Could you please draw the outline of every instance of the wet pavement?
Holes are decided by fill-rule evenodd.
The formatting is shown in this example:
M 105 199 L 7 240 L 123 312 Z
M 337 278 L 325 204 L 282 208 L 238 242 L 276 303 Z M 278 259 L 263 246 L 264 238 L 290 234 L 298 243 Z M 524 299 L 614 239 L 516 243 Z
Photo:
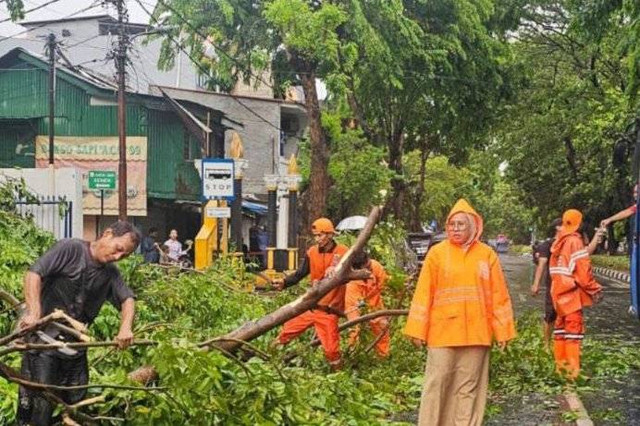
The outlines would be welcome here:
M 598 281 L 603 285 L 605 297 L 601 303 L 587 311 L 586 318 L 587 330 L 586 337 L 594 342 L 601 341 L 615 342 L 615 348 L 629 348 L 637 355 L 640 350 L 640 321 L 627 313 L 629 305 L 629 284 L 598 277 Z M 583 391 L 580 395 L 584 405 L 596 425 L 640 425 L 640 370 L 634 369 L 628 376 L 621 378 L 605 378 L 596 380 L 589 385 L 599 390 L 592 392 Z
M 606 377 L 586 383 L 592 391 L 581 389 L 580 396 L 595 425 L 640 425 L 640 371 L 634 370 L 627 377 L 621 378 Z M 604 288 L 605 298 L 601 303 L 586 312 L 587 338 L 596 341 L 615 341 L 617 345 L 640 349 L 640 322 L 627 314 L 629 303 L 629 285 L 610 280 L 597 278 Z M 492 402 L 500 407 L 499 413 L 488 416 L 487 425 L 521 425 L 562 424 L 562 418 L 559 414 L 560 401 L 556 398 L 540 394 L 530 394 Z M 542 319 L 544 301 L 542 297 L 533 298 L 529 294 L 533 273 L 533 265 L 530 257 L 522 256 L 501 255 L 501 262 L 507 279 L 516 317 L 532 310 L 539 312 Z
M 556 396 L 539 393 L 533 393 L 524 395 L 513 395 L 503 399 L 497 399 L 494 394 L 491 399 L 485 425 L 515 425 L 522 426 L 555 425 L 562 424 L 560 413 L 561 401 Z M 530 296 L 530 287 L 533 280 L 534 266 L 530 256 L 500 255 L 500 259 L 509 288 L 515 315 L 518 317 L 533 310 L 542 318 L 544 307 L 544 300 L 541 296 L 535 297 Z M 498 412 L 493 415 L 491 406 Z

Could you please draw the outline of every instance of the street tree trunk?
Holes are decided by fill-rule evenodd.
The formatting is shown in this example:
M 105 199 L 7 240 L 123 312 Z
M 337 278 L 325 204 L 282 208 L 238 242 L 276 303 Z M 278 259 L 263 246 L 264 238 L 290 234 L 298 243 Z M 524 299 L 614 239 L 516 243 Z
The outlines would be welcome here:
M 385 210 L 392 212 L 396 219 L 406 220 L 403 216 L 403 206 L 405 198 L 406 186 L 403 174 L 403 163 L 402 158 L 404 147 L 404 133 L 399 125 L 390 136 L 388 141 L 389 157 L 389 167 L 396 175 L 391 179 L 392 193 Z
M 300 77 L 305 97 L 305 102 L 309 123 L 309 128 L 311 155 L 310 182 L 308 189 L 309 193 L 307 200 L 307 222 L 304 229 L 308 231 L 312 222 L 318 218 L 325 215 L 330 180 L 328 170 L 330 153 L 325 132 L 322 127 L 320 106 L 316 86 L 316 74 L 313 66 L 301 60 L 297 60 L 298 69 L 302 69 Z
M 421 215 L 421 207 L 424 200 L 425 193 L 426 169 L 426 163 L 430 153 L 427 140 L 421 142 L 420 151 L 420 163 L 419 182 L 415 191 L 415 196 L 411 203 L 413 206 L 413 213 L 409 221 L 409 227 L 412 232 L 419 232 L 422 230 Z

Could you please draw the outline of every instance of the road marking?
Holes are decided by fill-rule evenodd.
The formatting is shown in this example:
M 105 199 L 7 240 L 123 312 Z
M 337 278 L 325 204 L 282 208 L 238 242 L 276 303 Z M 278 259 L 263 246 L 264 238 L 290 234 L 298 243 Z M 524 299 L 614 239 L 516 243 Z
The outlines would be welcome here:
M 572 412 L 575 412 L 578 417 L 576 421 L 576 426 L 593 426 L 594 424 L 590 418 L 582 402 L 576 392 L 568 390 L 563 393 L 564 398 Z

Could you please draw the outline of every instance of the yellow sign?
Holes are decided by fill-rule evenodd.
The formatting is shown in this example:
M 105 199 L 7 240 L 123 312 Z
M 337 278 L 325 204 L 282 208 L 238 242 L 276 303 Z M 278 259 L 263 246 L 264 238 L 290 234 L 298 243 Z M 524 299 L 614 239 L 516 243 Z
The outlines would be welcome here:
M 119 141 L 118 137 L 82 137 L 56 136 L 54 140 L 54 155 L 56 160 L 95 161 L 93 160 L 114 161 L 118 161 L 119 157 Z M 127 161 L 147 161 L 147 137 L 127 137 Z M 49 154 L 49 149 L 48 136 L 36 136 L 36 159 L 48 160 Z
M 83 215 L 99 215 L 101 211 L 101 190 L 90 190 L 88 184 L 90 171 L 108 171 L 117 173 L 119 160 L 118 137 L 80 137 L 56 136 L 54 140 L 54 158 L 56 167 L 74 167 L 82 173 L 83 181 Z M 146 176 L 147 154 L 147 137 L 127 137 L 127 214 L 131 216 L 146 216 L 147 198 Z M 43 168 L 48 167 L 49 149 L 48 136 L 40 135 L 36 137 L 36 167 Z M 118 195 L 116 191 L 104 190 L 104 215 L 118 215 Z

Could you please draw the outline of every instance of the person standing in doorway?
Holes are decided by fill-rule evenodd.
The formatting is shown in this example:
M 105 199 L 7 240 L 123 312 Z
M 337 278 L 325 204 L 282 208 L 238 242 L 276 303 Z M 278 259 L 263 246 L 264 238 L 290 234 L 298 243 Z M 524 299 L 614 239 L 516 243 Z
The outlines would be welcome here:
M 168 257 L 171 262 L 178 262 L 181 255 L 183 253 L 182 248 L 182 244 L 178 240 L 178 233 L 176 229 L 171 229 L 169 235 L 169 239 L 163 244 L 168 247 L 168 254 L 167 252 Z
M 158 232 L 156 227 L 150 227 L 148 235 L 143 240 L 140 246 L 141 253 L 143 257 L 145 263 L 159 263 L 159 253 L 157 247 L 157 242 Z

